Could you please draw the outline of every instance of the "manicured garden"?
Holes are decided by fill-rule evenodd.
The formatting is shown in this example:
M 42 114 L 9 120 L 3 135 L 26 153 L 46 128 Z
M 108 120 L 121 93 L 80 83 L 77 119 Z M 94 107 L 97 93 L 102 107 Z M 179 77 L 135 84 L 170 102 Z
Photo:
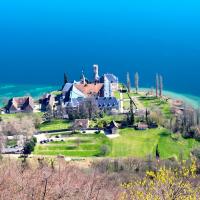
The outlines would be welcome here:
M 111 143 L 109 139 L 103 134 L 75 134 L 68 137 L 63 141 L 58 141 L 50 142 L 46 144 L 41 144 L 36 146 L 34 152 L 34 154 L 39 155 L 60 155 L 76 157 L 88 157 L 99 156 L 103 156 L 109 151 Z
M 116 138 L 110 139 L 103 134 L 74 134 L 66 136 L 65 141 L 58 141 L 50 142 L 46 144 L 38 144 L 35 148 L 34 154 L 41 155 L 61 155 L 75 157 L 97 157 L 101 156 L 114 157 L 128 157 L 145 158 L 149 155 L 155 158 L 156 152 L 156 148 L 158 144 L 158 149 L 161 159 L 173 158 L 177 159 L 181 156 L 186 160 L 189 156 L 191 151 L 196 147 L 200 147 L 200 143 L 193 139 L 185 139 L 180 135 L 176 135 L 172 134 L 167 130 L 163 128 L 152 129 L 143 131 L 137 131 L 131 128 L 120 129 L 120 136 Z

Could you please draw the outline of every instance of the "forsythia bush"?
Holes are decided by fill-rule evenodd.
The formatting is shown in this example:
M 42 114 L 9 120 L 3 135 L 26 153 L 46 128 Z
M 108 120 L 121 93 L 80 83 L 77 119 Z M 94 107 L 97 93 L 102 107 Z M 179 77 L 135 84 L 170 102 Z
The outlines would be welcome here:
M 185 163 L 177 170 L 167 169 L 163 166 L 158 172 L 148 171 L 146 172 L 146 176 L 142 179 L 127 183 L 121 184 L 125 190 L 121 196 L 120 200 L 126 200 L 130 199 L 137 200 L 195 200 L 200 199 L 200 187 L 198 183 L 198 179 L 196 175 L 196 165 L 194 160 L 188 168 Z

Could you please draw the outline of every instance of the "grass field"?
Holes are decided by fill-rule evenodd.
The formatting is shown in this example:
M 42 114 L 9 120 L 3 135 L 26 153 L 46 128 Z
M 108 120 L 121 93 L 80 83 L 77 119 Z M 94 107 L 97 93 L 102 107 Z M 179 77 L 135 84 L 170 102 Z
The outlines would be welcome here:
M 61 155 L 75 157 L 92 157 L 101 155 L 101 149 L 102 145 L 106 145 L 110 151 L 107 157 L 128 157 L 145 158 L 150 155 L 155 158 L 156 150 L 156 146 L 158 145 L 159 154 L 161 159 L 174 158 L 178 159 L 181 153 L 184 159 L 188 158 L 192 149 L 200 146 L 200 142 L 198 142 L 193 139 L 185 139 L 181 136 L 174 138 L 172 134 L 163 128 L 154 129 L 143 131 L 137 131 L 131 128 L 120 129 L 120 136 L 116 138 L 112 139 L 107 138 L 104 134 L 75 134 L 67 137 L 66 141 L 62 142 L 52 142 L 47 144 L 37 145 L 35 149 L 34 154 L 41 155 Z
M 53 142 L 46 144 L 38 145 L 35 147 L 34 154 L 39 155 L 60 155 L 76 157 L 87 157 L 100 156 L 101 152 L 101 149 L 102 145 L 107 145 L 109 149 L 110 144 L 111 144 L 108 138 L 103 134 L 76 134 L 67 138 L 67 140 L 63 142 L 61 141 L 57 142 Z
M 126 115 L 122 115 L 124 114 L 120 115 L 106 115 L 102 118 L 100 118 L 93 120 L 90 121 L 90 127 L 92 128 L 96 127 L 103 128 L 104 123 L 108 124 L 112 121 L 114 120 L 115 121 L 124 121 L 122 120 L 126 119 Z
M 164 159 L 173 157 L 178 158 L 181 152 L 185 159 L 189 157 L 191 150 L 198 146 L 200 146 L 200 143 L 196 141 L 193 139 L 185 139 L 180 136 L 178 140 L 176 141 L 171 137 L 171 133 L 170 133 L 166 130 L 162 128 L 154 129 L 143 131 L 136 131 L 132 129 L 128 128 L 130 129 L 122 129 L 120 135 L 120 137 L 113 139 L 112 144 L 112 150 L 110 154 L 111 157 L 126 157 L 131 156 L 136 157 L 143 158 L 149 155 L 151 155 L 155 158 L 156 146 L 158 145 L 160 155 L 161 159 Z
M 114 91 L 114 97 L 117 97 L 115 98 L 120 99 L 120 92 L 118 91 Z
M 117 97 L 115 98 L 120 99 L 120 92 L 119 91 L 115 91 L 114 93 L 114 97 Z M 136 96 L 140 96 L 141 95 L 134 92 L 131 92 L 129 95 L 132 97 Z M 123 93 L 123 95 L 122 93 L 123 99 L 129 99 L 129 97 L 127 93 Z
M 170 118 L 170 117 L 172 113 L 171 114 L 170 104 L 164 100 L 154 97 L 150 97 L 142 96 L 137 99 L 146 107 L 146 108 L 156 106 L 154 107 L 159 107 L 164 115 L 166 116 L 164 117 Z
M 40 125 L 39 130 L 41 131 L 45 131 L 56 130 L 69 128 L 71 126 L 71 122 L 70 122 L 66 120 L 63 120 L 57 119 L 50 122 L 45 122 Z

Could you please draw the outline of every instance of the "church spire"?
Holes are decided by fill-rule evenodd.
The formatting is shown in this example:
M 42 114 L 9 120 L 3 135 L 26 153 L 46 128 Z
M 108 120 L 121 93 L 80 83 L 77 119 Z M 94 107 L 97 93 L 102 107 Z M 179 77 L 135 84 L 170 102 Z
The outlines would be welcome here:
M 81 83 L 86 84 L 86 79 L 84 73 L 84 71 L 82 70 Z
M 94 81 L 95 83 L 99 81 L 99 68 L 97 64 L 95 64 L 93 65 L 94 77 Z

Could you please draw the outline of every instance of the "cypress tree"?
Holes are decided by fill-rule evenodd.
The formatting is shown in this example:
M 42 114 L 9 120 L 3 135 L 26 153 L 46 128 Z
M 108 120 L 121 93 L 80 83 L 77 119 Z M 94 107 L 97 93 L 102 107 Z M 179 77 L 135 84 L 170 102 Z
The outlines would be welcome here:
M 160 96 L 159 95 L 158 92 L 159 94 L 159 76 L 160 75 L 156 74 L 156 97 Z
M 159 159 L 160 157 L 158 146 L 158 145 L 157 143 L 156 150 L 156 159 Z
M 159 79 L 159 96 L 162 97 L 163 91 L 163 78 L 160 74 Z
M 137 71 L 135 74 L 135 86 L 136 92 L 138 95 L 139 83 L 139 75 Z
M 131 89 L 131 85 L 129 72 L 127 72 L 127 85 L 128 91 L 130 94 Z
M 68 79 L 66 73 L 64 73 L 64 86 L 67 82 L 68 84 Z

